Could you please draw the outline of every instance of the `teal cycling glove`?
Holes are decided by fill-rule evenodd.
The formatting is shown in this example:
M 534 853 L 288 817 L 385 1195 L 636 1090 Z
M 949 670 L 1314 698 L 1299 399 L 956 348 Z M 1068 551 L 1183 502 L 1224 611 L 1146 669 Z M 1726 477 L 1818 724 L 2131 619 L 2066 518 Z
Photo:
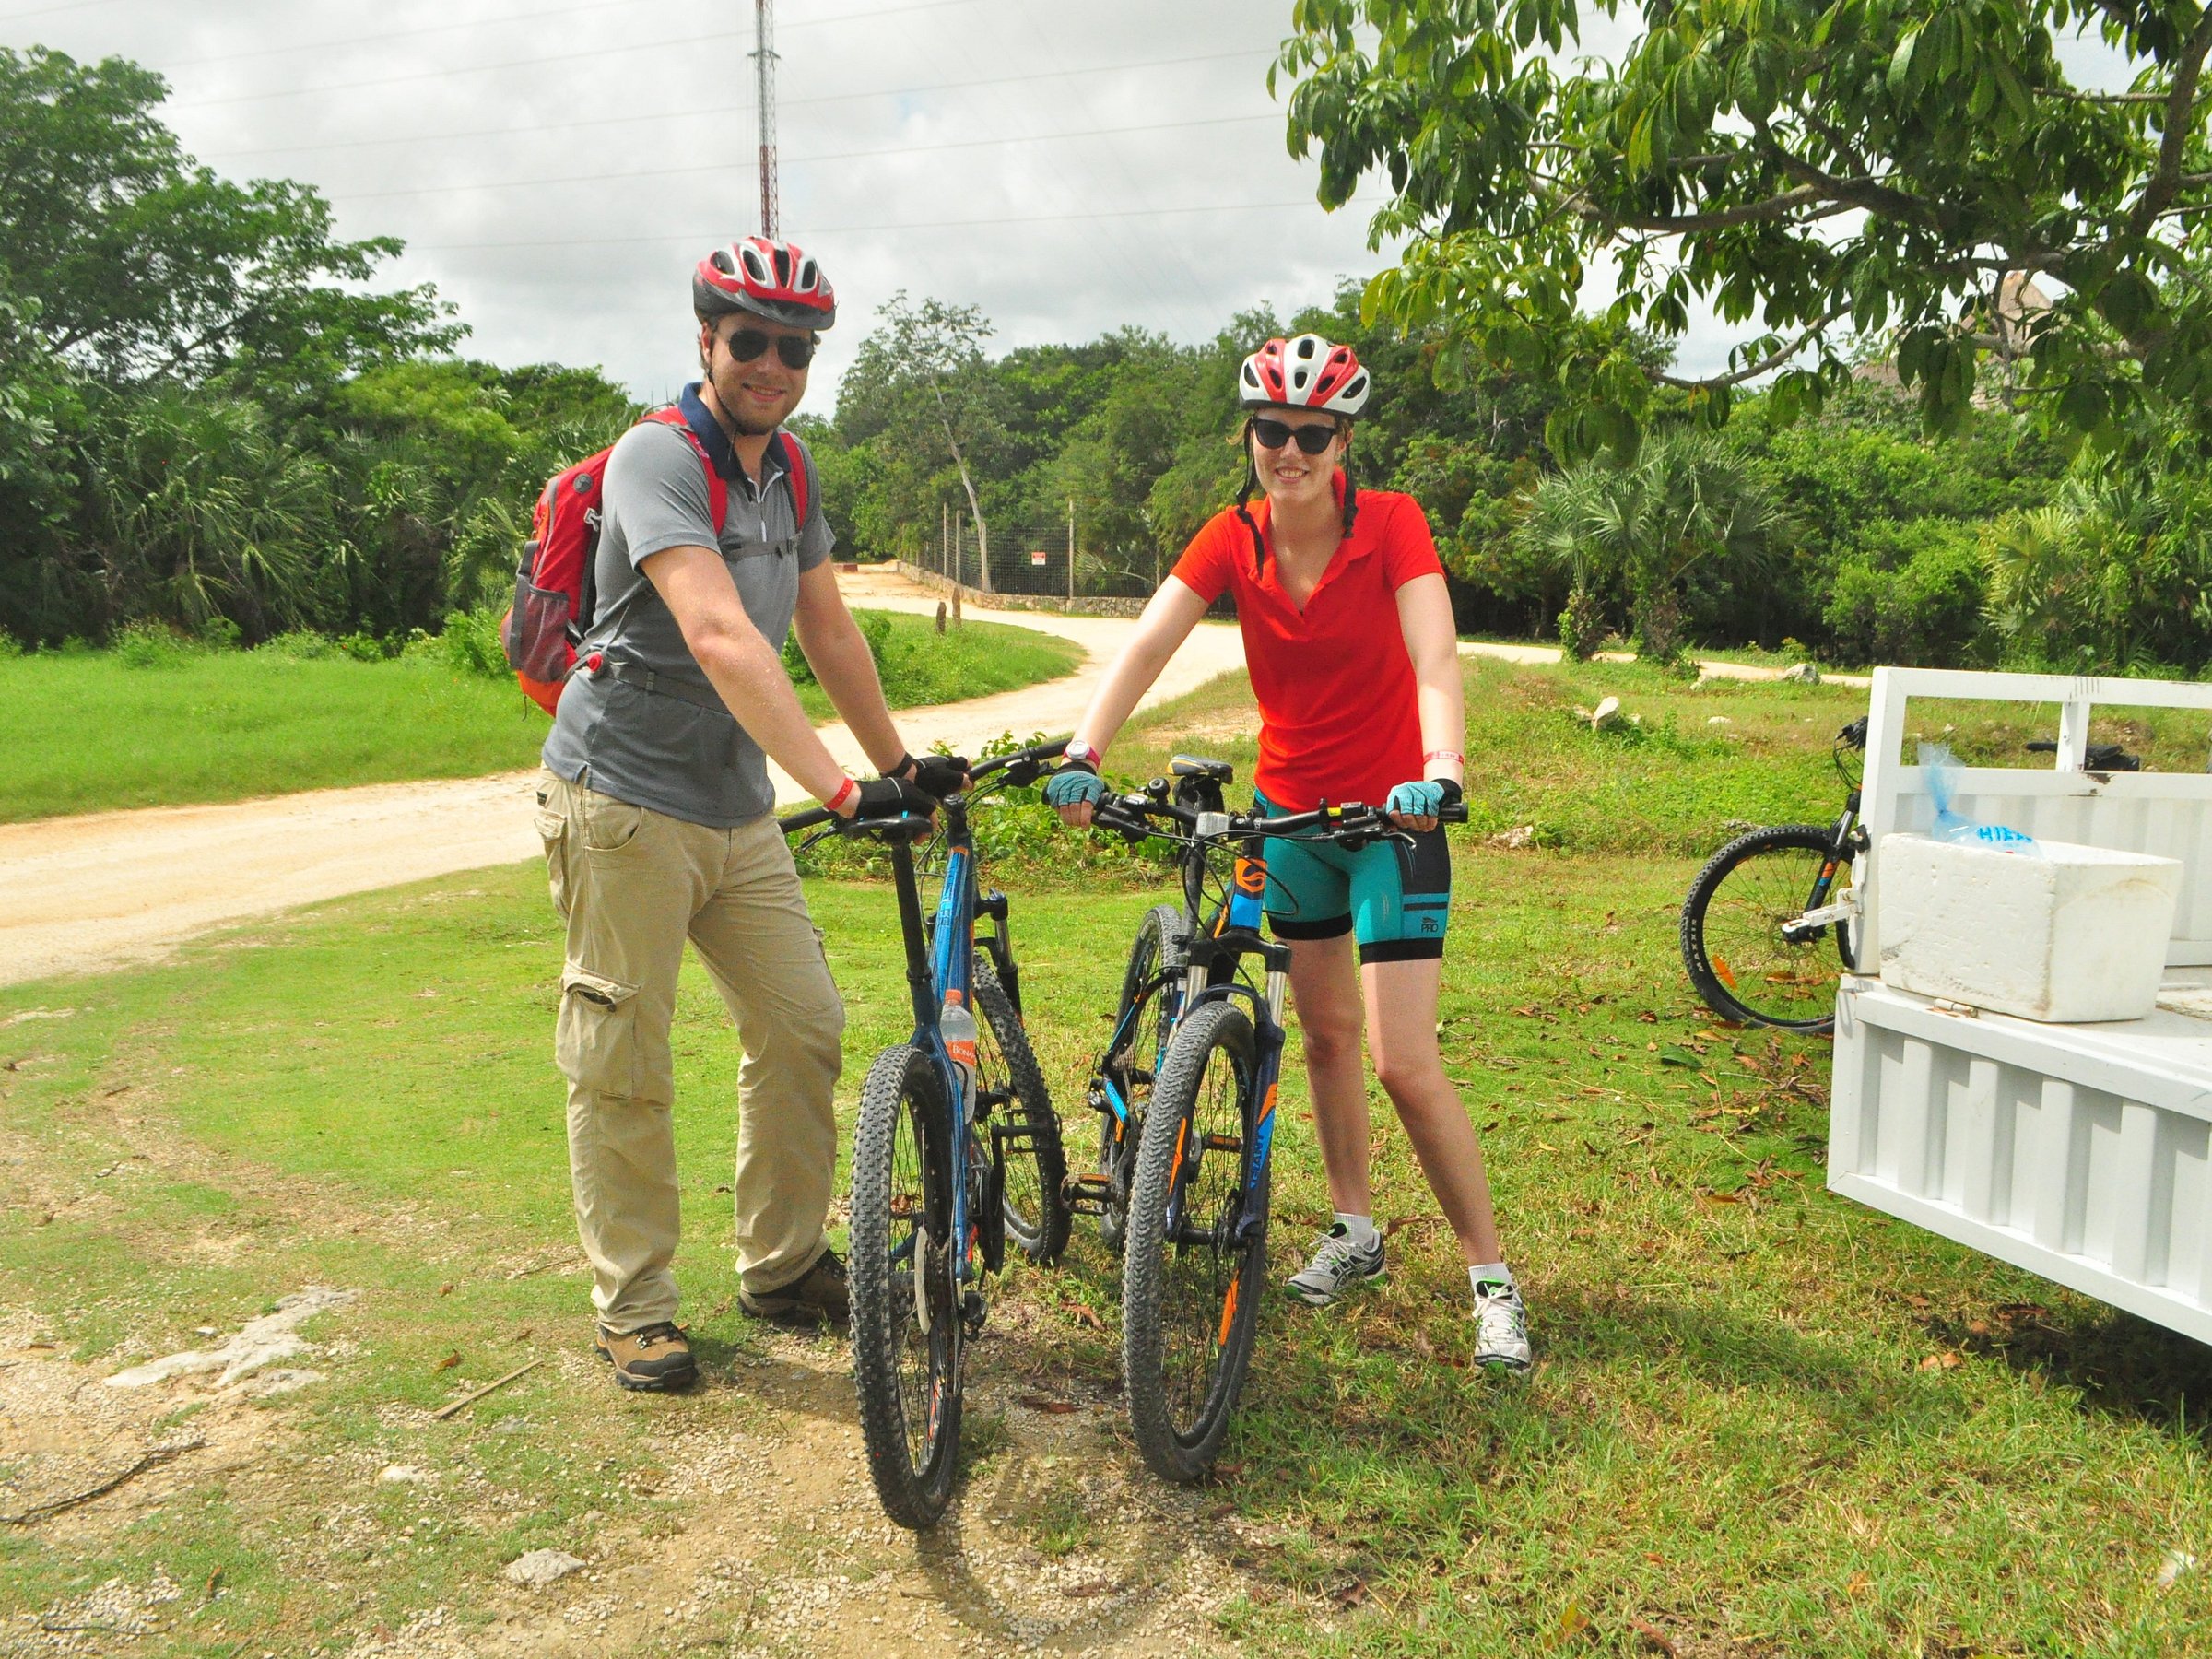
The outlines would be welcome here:
M 1401 782 L 1393 788 L 1388 797 L 1385 810 L 1391 814 L 1412 818 L 1433 818 L 1446 806 L 1457 804 L 1463 797 L 1461 786 L 1450 778 Z
M 1087 804 L 1095 806 L 1106 798 L 1106 787 L 1094 768 L 1082 761 L 1068 761 L 1046 782 L 1044 795 L 1046 803 L 1057 808 Z

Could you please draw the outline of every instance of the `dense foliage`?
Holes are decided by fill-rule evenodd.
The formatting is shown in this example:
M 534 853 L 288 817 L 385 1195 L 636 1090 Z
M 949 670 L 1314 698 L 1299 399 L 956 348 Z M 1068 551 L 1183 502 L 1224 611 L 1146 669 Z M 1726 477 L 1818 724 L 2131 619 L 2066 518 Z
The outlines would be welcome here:
M 167 91 L 159 76 L 120 59 L 90 65 L 34 47 L 0 53 L 0 631 L 31 641 L 103 636 L 136 618 L 250 641 L 301 627 L 394 641 L 490 597 L 504 582 L 534 488 L 553 467 L 619 430 L 633 413 L 628 397 L 593 371 L 557 368 L 500 370 L 444 356 L 464 333 L 429 288 L 381 291 L 372 280 L 397 241 L 337 240 L 329 206 L 312 188 L 282 181 L 235 184 L 192 162 L 153 112 Z
M 1238 358 L 1267 335 L 1308 327 L 1355 345 L 1378 387 L 1352 448 L 1356 481 L 1413 492 L 1428 510 L 1465 629 L 1594 644 L 1618 634 L 1665 658 L 1687 647 L 1759 645 L 1846 661 L 2202 670 L 2212 652 L 2212 456 L 2177 369 L 2136 367 L 2118 320 L 2102 362 L 2142 385 L 2105 402 L 2092 445 L 2053 388 L 2063 353 L 2038 333 L 1991 394 L 1930 404 L 1924 346 L 1897 295 L 1852 317 L 1906 319 L 1898 351 L 1743 396 L 1724 426 L 1711 393 L 1669 386 L 1674 311 L 1637 301 L 1598 316 L 1524 311 L 1547 343 L 1525 351 L 1471 309 L 1374 304 L 1398 279 L 1288 318 L 1255 309 L 1197 345 L 1125 328 L 1088 342 L 993 349 L 991 321 L 973 306 L 897 294 L 876 313 L 833 410 L 803 415 L 834 527 L 849 553 L 931 559 L 953 514 L 1016 560 L 1077 528 L 1079 582 L 1089 592 L 1147 593 L 1205 519 L 1233 500 L 1245 475 L 1233 384 Z M 396 242 L 335 239 L 327 203 L 292 182 L 230 183 L 192 162 L 156 117 L 160 78 L 118 59 L 89 66 L 37 48 L 0 53 L 0 637 L 26 644 L 110 638 L 135 622 L 250 642 L 308 628 L 371 653 L 447 623 L 453 652 L 497 671 L 487 611 L 502 598 L 535 489 L 557 467 L 609 440 L 637 413 L 628 396 L 591 370 L 494 367 L 453 357 L 463 329 L 428 288 L 380 291 L 373 279 Z M 1324 42 L 1335 10 L 1301 11 L 1314 55 L 1297 118 L 1320 133 L 1325 98 L 1382 99 L 1356 76 L 1406 69 L 1402 41 L 1371 63 Z M 2185 289 L 2205 280 L 2200 253 L 2166 215 L 2159 350 L 2191 351 Z M 2081 134 L 2135 134 L 2097 167 L 2144 167 L 2142 104 L 2084 105 Z M 2050 328 L 2092 329 L 2069 287 Z M 2078 235 L 2118 235 L 2110 214 L 2086 216 Z M 1739 274 L 1732 292 L 1751 305 L 1765 276 Z M 1627 426 L 1597 411 L 1607 396 L 1634 405 Z M 1749 189 L 1741 169 L 1698 189 Z
M 2212 47 L 2212 11 L 2197 0 L 1601 0 L 1590 10 L 1641 28 L 1625 51 L 1594 58 L 1576 0 L 1298 0 L 1280 65 L 1292 78 L 1291 146 L 1320 152 L 1323 201 L 1341 205 L 1371 171 L 1386 173 L 1392 196 L 1372 220 L 1375 239 L 1406 238 L 1404 257 L 1370 286 L 1375 308 L 1406 323 L 1441 319 L 1488 356 L 1515 362 L 1573 393 L 1554 429 L 1563 447 L 1626 446 L 1671 385 L 1721 418 L 1732 389 L 1776 370 L 1775 397 L 1815 404 L 1845 382 L 1851 348 L 1882 341 L 1932 427 L 1956 424 L 1992 380 L 2035 399 L 2073 431 L 2114 437 L 2136 408 L 2212 415 L 2212 287 L 2202 279 L 2212 193 L 2204 66 Z M 1724 371 L 1677 376 L 1577 327 L 1589 274 L 1612 277 L 1611 318 L 1676 340 L 1707 306 L 1740 336 Z M 2129 84 L 2113 90 L 2081 74 L 2080 37 L 2097 36 Z

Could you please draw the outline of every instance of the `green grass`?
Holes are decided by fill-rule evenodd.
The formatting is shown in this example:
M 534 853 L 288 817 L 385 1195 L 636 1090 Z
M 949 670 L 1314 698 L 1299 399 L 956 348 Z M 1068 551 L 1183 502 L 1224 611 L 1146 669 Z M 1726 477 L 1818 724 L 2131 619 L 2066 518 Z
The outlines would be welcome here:
M 0 657 L 0 698 L 11 712 L 10 739 L 0 747 L 0 822 L 125 807 L 234 800 L 314 788 L 477 775 L 534 764 L 548 723 L 511 682 L 462 673 L 434 661 L 297 660 L 269 653 L 187 652 L 162 666 L 129 667 L 110 653 Z M 1009 626 L 972 622 L 938 641 L 928 618 L 893 614 L 886 661 L 886 693 L 896 709 L 1003 690 L 1070 673 L 1083 654 L 1073 643 Z M 826 694 L 807 684 L 801 700 L 818 721 L 834 717 Z
M 1237 1590 L 1218 1633 L 1256 1652 L 1354 1655 L 1563 1653 L 1721 1655 L 2186 1655 L 2212 1645 L 2212 1574 L 2154 1583 L 2167 1550 L 2212 1558 L 2212 1358 L 2193 1344 L 1828 1194 L 1821 1182 L 1827 1046 L 1716 1028 L 1687 992 L 1674 951 L 1675 908 L 1700 850 L 1729 817 L 1825 814 L 1825 737 L 1852 708 L 1831 689 L 1689 689 L 1627 669 L 1511 670 L 1471 673 L 1477 807 L 1484 824 L 1548 823 L 1567 851 L 1500 851 L 1463 831 L 1442 1018 L 1445 1056 L 1485 1134 L 1509 1249 L 1529 1294 L 1544 1367 L 1519 1387 L 1472 1371 L 1464 1273 L 1385 1104 L 1375 1114 L 1377 1217 L 1394 1228 L 1389 1280 L 1330 1313 L 1270 1302 L 1243 1407 L 1219 1474 L 1159 1547 L 1215 1544 Z M 726 1195 L 737 1052 L 712 988 L 690 968 L 679 994 L 677 1135 L 688 1230 L 680 1267 L 713 1390 L 680 1402 L 619 1398 L 590 1363 L 560 1138 L 560 1089 L 547 1057 L 560 939 L 536 869 L 518 865 L 323 907 L 147 971 L 0 991 L 0 1013 L 73 1013 L 0 1026 L 0 1118 L 10 1201 L 0 1216 L 0 1298 L 99 1369 L 189 1345 L 310 1281 L 364 1292 L 316 1327 L 329 1380 L 265 1406 L 273 1477 L 197 1477 L 159 1513 L 114 1528 L 0 1528 L 0 1617 L 36 1612 L 114 1576 L 143 1584 L 157 1561 L 193 1591 L 218 1565 L 226 1592 L 134 1653 L 335 1650 L 439 1606 L 464 1630 L 491 1614 L 496 1567 L 522 1548 L 602 1540 L 629 1559 L 686 1526 L 731 1532 L 751 1509 L 659 1486 L 671 1450 L 766 1443 L 851 1406 L 800 1391 L 729 1305 Z M 1146 890 L 1047 875 L 1043 861 L 1013 890 L 1034 1041 L 1074 1145 L 1091 1142 L 1077 1085 Z M 1115 1403 L 1117 1272 L 1083 1223 L 1066 1265 L 1001 1285 L 979 1365 L 1021 1392 Z M 851 1010 L 843 1122 L 869 1054 L 909 1019 L 887 887 L 817 880 L 809 894 Z M 1005 1498 L 1004 1524 L 1046 1564 L 1088 1558 L 1140 1522 L 1070 1479 L 1147 1481 L 1112 1410 L 1088 1452 Z M 1328 1207 L 1293 1060 L 1277 1150 L 1275 1271 L 1285 1272 Z M 1249 711 L 1234 685 L 1212 688 L 1152 721 L 1126 759 L 1225 747 Z M 453 1426 L 427 1425 L 420 1410 L 543 1350 L 566 1355 Z M 1616 747 L 1562 712 L 1609 687 L 1670 738 Z M 626 1613 L 625 1652 L 683 1650 L 657 1599 Z M 979 1413 L 970 1489 L 988 1490 L 1013 1431 Z M 892 1598 L 885 1612 L 969 1619 L 978 1599 L 951 1572 L 940 1602 Z M 775 1553 L 720 1591 L 726 1610 L 799 1570 Z M 372 1480 L 391 1462 L 431 1469 L 451 1503 Z M 838 1571 L 861 1579 L 918 1558 L 865 1546 Z M 1729 711 L 1741 741 L 1703 735 L 1708 711 Z M 996 1650 L 1006 1633 L 983 1619 L 966 1639 Z M 917 1559 L 957 1562 L 958 1536 Z
M 1072 673 L 1083 661 L 1084 650 L 1068 640 L 1013 625 L 970 620 L 939 635 L 929 616 L 899 612 L 856 613 L 888 618 L 890 630 L 881 649 L 879 672 L 890 707 L 900 709 L 959 700 L 1017 688 Z M 803 703 L 818 721 L 834 718 L 834 710 L 819 686 L 806 680 L 799 686 Z

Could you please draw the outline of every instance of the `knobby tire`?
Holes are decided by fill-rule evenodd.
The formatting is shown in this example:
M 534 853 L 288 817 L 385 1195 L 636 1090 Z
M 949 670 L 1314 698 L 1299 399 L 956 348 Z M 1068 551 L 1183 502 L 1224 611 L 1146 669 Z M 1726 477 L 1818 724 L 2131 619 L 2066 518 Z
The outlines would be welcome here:
M 919 1531 L 935 1524 L 950 1498 L 956 1469 L 960 1418 L 961 1321 L 952 1244 L 952 1159 L 947 1102 L 935 1069 L 924 1052 L 903 1043 L 882 1051 L 871 1066 L 861 1093 L 853 1148 L 849 1267 L 854 1374 L 869 1468 L 886 1512 L 898 1524 Z M 925 1271 L 924 1288 L 932 1315 L 926 1334 L 918 1320 L 913 1272 Z
M 1072 1217 L 1061 1187 L 1066 1171 L 1058 1120 L 1024 1027 L 988 959 L 979 952 L 974 962 L 973 985 L 979 1033 L 978 1080 L 979 1109 L 973 1130 L 982 1151 L 988 1157 L 992 1121 L 1029 1127 L 1029 1145 L 1008 1148 L 1002 1208 L 1008 1241 L 1031 1262 L 1048 1265 L 1058 1260 L 1067 1242 Z M 1008 1097 L 982 1109 L 984 1092 Z
M 1835 983 L 1853 960 L 1849 922 L 1835 924 L 1802 944 L 1789 944 L 1780 934 L 1781 925 L 1804 912 L 1818 870 L 1833 847 L 1834 830 L 1818 824 L 1790 824 L 1750 830 L 1715 853 L 1695 878 L 1682 907 L 1679 939 L 1685 968 L 1702 1000 L 1724 1020 L 1819 1034 L 1833 1030 Z M 1828 899 L 1848 887 L 1848 871 L 1840 871 Z
M 1112 1030 L 1124 1033 L 1120 1046 L 1107 1056 L 1102 1070 L 1114 1079 L 1131 1111 L 1126 1125 L 1110 1109 L 1100 1113 L 1098 1172 L 1118 1197 L 1109 1197 L 1100 1218 L 1100 1239 L 1111 1249 L 1124 1243 L 1127 1194 L 1140 1146 L 1145 1107 L 1151 1095 L 1161 1061 L 1160 1023 L 1166 1000 L 1187 963 L 1187 917 L 1179 906 L 1155 905 L 1139 924 L 1125 969 Z M 1126 1019 L 1132 1007 L 1141 1004 L 1136 1018 Z
M 1265 1179 L 1250 1201 L 1257 1219 L 1237 1241 L 1232 1230 L 1252 1159 L 1255 1155 L 1257 1045 L 1250 1017 L 1231 1002 L 1210 1002 L 1189 1012 L 1175 1034 L 1147 1111 L 1129 1205 L 1124 1273 L 1124 1386 L 1134 1436 L 1148 1465 L 1164 1479 L 1184 1484 L 1200 1478 L 1218 1455 L 1248 1369 L 1264 1291 L 1267 1193 Z

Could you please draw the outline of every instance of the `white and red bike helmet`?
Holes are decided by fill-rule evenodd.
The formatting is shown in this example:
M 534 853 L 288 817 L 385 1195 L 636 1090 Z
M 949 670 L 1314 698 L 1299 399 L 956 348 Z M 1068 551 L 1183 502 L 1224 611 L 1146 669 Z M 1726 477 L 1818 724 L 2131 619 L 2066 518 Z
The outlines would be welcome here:
M 695 312 L 702 323 L 731 312 L 745 312 L 790 326 L 820 330 L 831 327 L 835 319 L 835 293 L 815 260 L 794 244 L 752 235 L 716 248 L 695 267 L 692 287 Z
M 1347 346 L 1334 345 L 1316 334 L 1303 334 L 1289 339 L 1272 338 L 1244 359 L 1240 375 L 1240 401 L 1246 409 L 1271 407 L 1311 408 L 1355 418 L 1364 407 L 1372 380 Z

